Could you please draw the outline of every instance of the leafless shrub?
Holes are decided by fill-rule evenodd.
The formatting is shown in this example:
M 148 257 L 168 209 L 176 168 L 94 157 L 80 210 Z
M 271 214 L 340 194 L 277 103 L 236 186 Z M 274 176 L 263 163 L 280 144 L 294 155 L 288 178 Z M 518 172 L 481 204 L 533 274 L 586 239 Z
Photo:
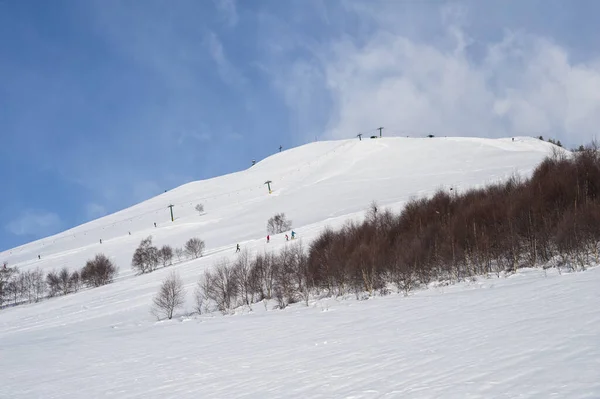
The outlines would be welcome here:
M 296 302 L 294 296 L 293 281 L 291 265 L 291 255 L 288 249 L 284 247 L 277 256 L 273 256 L 273 271 L 275 280 L 274 289 L 274 298 L 278 304 L 278 308 L 282 309 L 286 307 L 290 304 Z
M 202 204 L 197 204 L 195 207 L 195 209 L 201 216 L 204 212 L 204 205 Z
M 227 314 L 237 306 L 238 284 L 235 277 L 234 267 L 230 266 L 227 259 L 221 259 L 213 271 L 206 271 L 203 276 L 205 289 L 204 293 L 207 299 L 211 301 L 222 314 Z
M 48 287 L 48 293 L 49 297 L 53 297 L 57 295 L 62 291 L 61 287 L 60 278 L 58 273 L 54 271 L 52 271 L 47 274 L 46 278 L 46 282 Z
M 132 268 L 141 274 L 154 271 L 157 267 L 159 263 L 159 252 L 158 248 L 152 245 L 152 235 L 142 240 L 139 246 L 134 253 L 132 260 Z
M 202 281 L 198 281 L 195 288 L 194 293 L 194 311 L 200 315 L 205 313 L 207 303 L 205 299 L 205 293 Z
M 8 267 L 8 265 L 5 261 L 2 268 L 0 268 L 0 307 L 4 305 L 4 303 L 9 301 L 11 295 L 10 294 L 9 284 L 13 277 L 13 275 L 17 274 L 18 272 L 17 268 Z
M 239 295 L 243 305 L 250 306 L 253 302 L 255 289 L 251 272 L 251 266 L 247 250 L 245 250 L 239 254 L 233 265 L 234 280 L 237 285 L 236 291 Z
M 21 281 L 20 286 L 21 284 L 22 291 L 21 295 L 24 300 L 28 302 L 37 302 L 41 300 L 45 295 L 46 291 L 46 283 L 44 278 L 44 274 L 38 267 L 36 270 L 20 273 L 19 280 Z
M 159 260 L 163 265 L 163 267 L 165 267 L 172 264 L 173 254 L 173 250 L 170 246 L 166 245 L 165 245 L 159 250 L 158 254 Z
M 67 268 L 65 266 L 58 274 L 58 279 L 59 289 L 62 295 L 67 295 L 70 291 L 71 287 L 70 282 L 70 274 Z
M 282 233 L 290 229 L 293 221 L 287 219 L 284 213 L 278 213 L 269 219 L 267 225 L 267 232 L 270 234 L 277 234 Z
M 178 261 L 181 261 L 185 254 L 184 250 L 180 247 L 176 247 L 174 251 L 175 252 L 175 256 L 177 256 Z
M 302 299 L 308 307 L 309 300 L 313 287 L 312 279 L 309 272 L 308 263 L 308 257 L 301 242 L 294 244 L 290 249 L 291 261 L 292 266 L 293 282 L 298 297 Z
M 71 274 L 69 278 L 69 283 L 70 289 L 74 292 L 78 292 L 81 287 L 81 276 L 79 271 L 75 270 Z
M 103 254 L 97 254 L 93 260 L 88 260 L 81 272 L 80 277 L 84 284 L 90 287 L 96 287 L 111 283 L 116 275 L 118 270 L 114 263 Z
M 175 310 L 184 305 L 185 301 L 185 294 L 186 294 L 183 282 L 179 276 L 173 272 L 163 281 L 163 282 L 158 293 L 154 298 L 152 312 L 159 320 L 162 316 L 168 319 L 172 319 Z
M 273 296 L 273 291 L 275 283 L 274 256 L 270 253 L 266 253 L 263 255 L 257 255 L 251 262 L 250 280 L 252 281 L 252 285 L 260 300 L 265 299 L 271 299 Z
M 204 251 L 205 245 L 204 241 L 198 238 L 191 238 L 186 242 L 185 247 L 185 251 L 187 255 L 193 258 L 198 258 L 202 256 Z

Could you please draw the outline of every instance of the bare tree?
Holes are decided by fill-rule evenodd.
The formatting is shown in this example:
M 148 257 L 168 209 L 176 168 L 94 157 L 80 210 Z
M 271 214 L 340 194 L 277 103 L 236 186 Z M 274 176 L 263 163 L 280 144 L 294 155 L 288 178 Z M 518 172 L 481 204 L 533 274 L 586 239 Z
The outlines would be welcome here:
M 206 298 L 202 280 L 199 280 L 196 285 L 194 292 L 194 310 L 200 315 L 204 313 L 206 308 L 207 303 L 206 302 Z
M 184 250 L 180 247 L 176 247 L 174 252 L 178 259 L 180 262 L 185 254 Z
M 142 274 L 144 273 L 151 272 L 155 270 L 159 263 L 159 252 L 158 248 L 152 245 L 152 235 L 142 240 L 139 246 L 134 253 L 132 260 L 132 268 Z
M 179 276 L 174 272 L 172 272 L 163 282 L 158 293 L 153 300 L 154 305 L 152 311 L 152 312 L 159 320 L 162 315 L 168 319 L 172 319 L 175 310 L 184 305 L 186 293 L 183 282 Z
M 17 305 L 20 301 L 22 297 L 23 291 L 22 283 L 23 283 L 22 275 L 19 273 L 17 273 L 12 276 L 8 282 L 7 287 L 8 298 L 12 301 L 13 305 Z
M 205 245 L 204 241 L 198 238 L 191 238 L 186 242 L 185 247 L 185 251 L 189 256 L 194 258 L 198 258 L 202 256 L 204 251 Z
M 19 271 L 15 268 L 8 267 L 8 265 L 5 261 L 2 268 L 0 268 L 0 307 L 7 301 L 9 300 L 9 294 L 8 285 L 13 275 Z
M 203 204 L 200 204 L 200 203 L 196 205 L 195 209 L 201 216 L 204 212 L 204 208 Z
M 266 253 L 263 255 L 259 254 L 251 261 L 251 279 L 254 289 L 259 295 L 260 299 L 271 299 L 273 295 L 275 282 L 274 255 L 271 253 Z
M 81 287 L 81 277 L 80 272 L 76 270 L 71 273 L 71 274 L 69 278 L 69 282 L 70 288 L 73 292 L 77 292 Z
M 103 254 L 97 254 L 93 260 L 88 260 L 80 275 L 81 280 L 87 285 L 91 287 L 96 287 L 111 283 L 116 275 L 118 270 L 114 263 Z
M 204 277 L 205 285 L 206 289 L 205 293 L 206 297 L 214 303 L 219 311 L 223 314 L 229 313 L 236 305 L 237 291 L 238 285 L 236 281 L 234 270 L 229 264 L 226 258 L 220 261 L 214 269 L 214 272 L 206 271 Z
M 308 257 L 301 242 L 293 246 L 290 249 L 292 260 L 292 266 L 294 277 L 294 283 L 298 294 L 308 307 L 312 286 L 312 282 L 308 266 Z
M 212 300 L 211 292 L 214 291 L 212 287 L 213 281 L 213 277 L 210 272 L 206 271 L 201 277 L 198 281 L 196 286 L 195 293 L 195 305 L 196 311 L 200 314 L 209 312 L 213 310 L 211 305 L 213 301 Z
M 28 302 L 34 302 L 34 289 L 32 272 L 26 271 L 28 272 L 22 272 L 19 277 L 20 283 L 22 290 L 22 298 Z
M 29 272 L 29 278 L 30 290 L 31 296 L 30 301 L 38 302 L 45 296 L 47 287 L 46 288 L 46 283 L 44 279 L 44 275 L 43 271 L 39 268 Z
M 47 274 L 46 278 L 46 282 L 48 287 L 48 293 L 50 297 L 54 297 L 55 296 L 61 292 L 61 287 L 59 274 L 54 271 L 52 271 Z
M 270 234 L 277 234 L 282 233 L 290 229 L 293 221 L 287 219 L 284 213 L 278 213 L 269 219 L 267 225 L 267 232 Z
M 58 276 L 59 280 L 59 288 L 62 295 L 67 295 L 70 291 L 70 274 L 67 268 L 65 267 L 59 272 Z
M 246 249 L 240 253 L 233 266 L 234 278 L 237 285 L 236 289 L 239 294 L 243 304 L 249 307 L 254 298 L 254 290 L 252 286 L 252 280 L 251 269 L 248 252 Z
M 163 264 L 163 268 L 167 266 L 167 264 L 172 264 L 173 253 L 173 249 L 169 246 L 165 245 L 158 251 L 159 259 Z

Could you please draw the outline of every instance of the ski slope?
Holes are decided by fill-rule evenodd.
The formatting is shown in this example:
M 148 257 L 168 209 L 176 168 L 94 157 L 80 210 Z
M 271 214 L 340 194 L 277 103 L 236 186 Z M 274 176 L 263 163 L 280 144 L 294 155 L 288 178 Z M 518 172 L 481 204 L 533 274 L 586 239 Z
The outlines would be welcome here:
M 505 179 L 513 173 L 528 174 L 552 149 L 554 145 L 532 138 L 503 139 L 455 138 L 385 138 L 376 139 L 316 142 L 276 154 L 243 171 L 207 180 L 189 183 L 127 209 L 44 239 L 0 253 L 0 258 L 24 270 L 37 267 L 51 269 L 65 266 L 72 269 L 79 268 L 98 251 L 111 257 L 121 268 L 122 274 L 128 274 L 132 253 L 143 238 L 152 235 L 156 244 L 180 246 L 193 235 L 205 240 L 209 253 L 228 252 L 239 242 L 243 246 L 260 246 L 266 235 L 266 221 L 277 212 L 284 212 L 293 222 L 293 228 L 301 237 L 321 229 L 323 222 L 341 220 L 360 215 L 374 199 L 380 205 L 398 209 L 411 197 L 427 195 L 438 189 L 463 189 Z M 194 209 L 197 203 L 204 204 L 206 214 L 201 216 Z M 175 220 L 171 223 L 169 207 L 173 203 Z M 266 180 L 272 181 L 272 195 L 267 192 Z
M 125 398 L 272 397 L 351 398 L 600 397 L 600 313 L 598 309 L 600 269 L 562 276 L 529 269 L 509 278 L 489 279 L 447 287 L 433 287 L 406 298 L 394 295 L 364 301 L 325 299 L 312 302 L 309 308 L 298 303 L 280 312 L 257 304 L 235 316 L 186 316 L 192 309 L 192 292 L 200 273 L 223 257 L 235 257 L 236 242 L 253 253 L 279 249 L 287 244 L 280 234 L 266 244 L 266 220 L 276 212 L 285 212 L 303 243 L 308 244 L 326 226 L 339 226 L 349 218 L 361 218 L 370 201 L 398 210 L 411 197 L 431 194 L 438 188 L 460 190 L 501 180 L 516 172 L 527 176 L 554 146 L 536 139 L 417 138 L 386 138 L 377 140 L 316 142 L 274 155 L 243 171 L 182 186 L 135 206 L 47 238 L 1 253 L 0 258 L 23 270 L 39 267 L 45 269 L 80 268 L 99 251 L 112 258 L 120 268 L 119 278 L 111 285 L 0 311 L 0 398 Z M 131 257 L 140 240 L 151 234 L 156 245 L 180 246 L 193 235 L 206 240 L 207 254 L 202 258 L 136 277 L 129 268 Z M 152 299 L 165 276 L 174 269 L 185 280 L 188 296 L 186 307 L 171 321 L 158 323 L 149 312 Z M 198 202 L 204 204 L 206 213 L 201 216 L 193 209 Z M 170 222 L 169 205 L 174 204 L 175 222 Z M 272 194 L 263 183 L 272 180 Z

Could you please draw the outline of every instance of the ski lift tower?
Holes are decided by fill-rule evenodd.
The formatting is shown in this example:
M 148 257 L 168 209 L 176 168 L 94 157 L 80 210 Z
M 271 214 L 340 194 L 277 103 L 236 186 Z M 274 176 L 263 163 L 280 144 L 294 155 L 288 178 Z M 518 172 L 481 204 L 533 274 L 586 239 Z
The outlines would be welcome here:
M 167 207 L 170 208 L 171 218 L 172 222 L 174 221 L 173 210 L 174 205 L 172 204 L 171 204 Z
M 271 194 L 272 193 L 271 186 L 272 181 L 269 180 L 264 183 L 265 184 L 268 186 L 269 194 Z

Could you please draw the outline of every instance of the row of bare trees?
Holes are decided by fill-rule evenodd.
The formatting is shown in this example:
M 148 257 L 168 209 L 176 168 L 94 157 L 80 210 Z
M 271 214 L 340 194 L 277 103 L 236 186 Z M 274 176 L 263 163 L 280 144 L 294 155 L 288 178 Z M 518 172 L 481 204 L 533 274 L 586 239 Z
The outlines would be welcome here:
M 556 152 L 541 163 L 529 179 L 511 178 L 507 182 L 458 194 L 439 191 L 432 198 L 411 200 L 399 215 L 372 207 L 363 223 L 349 223 L 338 231 L 327 230 L 312 243 L 309 253 L 309 273 L 316 288 L 332 294 L 385 291 L 390 283 L 405 293 L 417 286 L 435 280 L 448 280 L 459 281 L 470 276 L 512 272 L 522 267 L 555 266 L 560 269 L 583 270 L 590 264 L 598 261 L 598 243 L 600 239 L 600 153 L 594 145 L 568 156 L 565 152 Z
M 51 271 L 46 274 L 39 268 L 34 270 L 21 272 L 15 267 L 9 267 L 5 264 L 0 270 L 0 308 L 6 304 L 15 305 L 41 301 L 42 299 L 77 292 L 82 286 L 95 287 L 111 283 L 116 275 L 118 270 L 114 263 L 108 258 L 102 254 L 97 254 L 95 258 L 87 261 L 84 267 L 80 271 L 76 270 L 71 272 L 65 267 L 59 271 Z
M 171 246 L 165 245 L 160 248 L 153 245 L 151 235 L 141 241 L 140 245 L 135 251 L 132 258 L 132 268 L 140 274 L 149 273 L 157 269 L 161 264 L 164 268 L 172 264 L 174 255 L 180 261 L 186 257 L 194 259 L 202 256 L 205 249 L 205 244 L 203 240 L 195 237 L 188 240 L 185 244 L 184 248 L 177 248 L 173 249 Z
M 326 229 L 311 244 L 306 252 L 300 244 L 285 247 L 279 254 L 267 253 L 251 258 L 243 251 L 233 263 L 224 258 L 212 269 L 204 272 L 195 288 L 195 307 L 197 312 L 221 311 L 225 315 L 240 306 L 249 306 L 265 299 L 275 299 L 280 308 L 297 301 L 308 301 L 311 296 L 373 295 L 386 293 L 393 289 L 405 294 L 420 286 L 436 280 L 460 281 L 471 276 L 510 273 L 522 267 L 556 267 L 560 270 L 585 270 L 588 265 L 599 261 L 598 246 L 600 239 L 600 151 L 593 145 L 572 154 L 556 152 L 543 161 L 528 180 L 514 176 L 506 182 L 462 193 L 439 191 L 430 198 L 412 199 L 398 215 L 371 205 L 363 223 L 349 222 L 338 230 Z
M 279 308 L 285 308 L 288 304 L 300 301 L 308 302 L 313 286 L 309 274 L 307 253 L 299 242 L 285 247 L 278 254 L 272 253 L 260 254 L 254 257 L 250 257 L 247 251 L 242 251 L 233 262 L 226 258 L 221 259 L 213 268 L 204 272 L 197 284 L 195 292 L 195 309 L 199 314 L 215 311 L 227 314 L 240 306 L 246 306 L 251 308 L 252 304 L 265 300 L 274 299 Z

